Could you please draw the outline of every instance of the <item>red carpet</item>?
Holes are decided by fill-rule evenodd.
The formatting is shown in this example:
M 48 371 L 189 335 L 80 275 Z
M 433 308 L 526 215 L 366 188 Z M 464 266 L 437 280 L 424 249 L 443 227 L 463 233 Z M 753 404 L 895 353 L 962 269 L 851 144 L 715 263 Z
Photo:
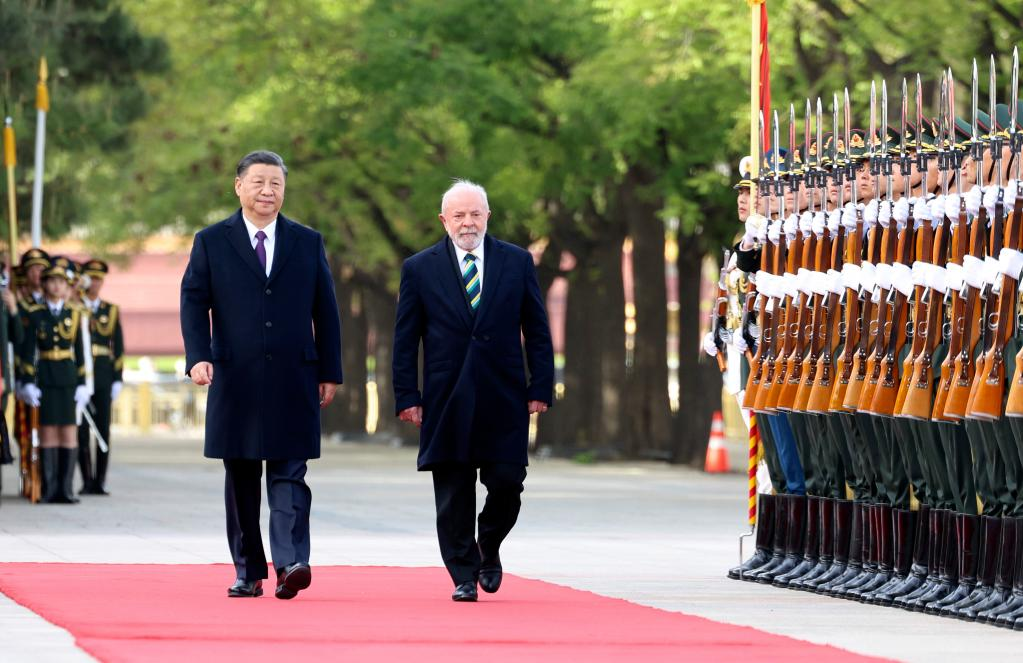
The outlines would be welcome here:
M 188 662 L 273 661 L 415 661 L 484 660 L 488 663 L 600 662 L 638 660 L 653 662 L 705 661 L 747 663 L 753 660 L 817 663 L 879 660 L 793 639 L 677 613 L 663 611 L 539 581 L 506 576 L 500 594 L 482 595 L 478 604 L 455 604 L 448 599 L 451 585 L 443 569 L 376 567 L 313 567 L 313 586 L 291 602 L 274 599 L 272 585 L 263 584 L 267 594 L 257 599 L 228 599 L 224 593 L 234 574 L 230 566 L 175 565 L 32 564 L 0 563 L 0 591 L 73 634 L 79 646 L 102 661 Z

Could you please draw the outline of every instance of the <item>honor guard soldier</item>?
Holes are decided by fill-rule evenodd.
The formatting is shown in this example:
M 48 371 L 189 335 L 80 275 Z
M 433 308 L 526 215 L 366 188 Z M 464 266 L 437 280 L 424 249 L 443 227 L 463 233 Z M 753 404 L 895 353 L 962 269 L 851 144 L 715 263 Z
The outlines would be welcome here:
M 42 304 L 28 303 L 26 337 L 21 347 L 21 378 L 24 383 L 22 392 L 27 405 L 39 408 L 39 431 L 44 481 L 43 501 L 51 503 L 77 503 L 73 488 L 77 437 L 75 427 L 75 409 L 89 402 L 89 394 L 85 382 L 84 352 L 80 322 L 83 309 L 69 301 L 70 289 L 75 277 L 73 265 L 67 258 L 55 257 L 41 274 L 44 296 Z
M 108 271 L 108 264 L 101 260 L 92 259 L 82 264 L 85 288 L 81 296 L 82 304 L 87 314 L 90 334 L 93 378 L 93 393 L 87 408 L 92 423 L 84 418 L 78 429 L 79 461 L 84 484 L 81 494 L 107 495 L 105 481 L 109 458 L 111 407 L 121 391 L 124 347 L 119 309 L 116 304 L 100 299 L 100 293 Z M 90 433 L 97 435 L 96 463 L 93 467 L 91 455 Z
M 49 254 L 40 248 L 32 248 L 25 252 L 22 257 L 20 266 L 24 282 L 22 302 L 31 302 L 37 304 L 41 304 L 44 298 L 42 282 L 42 273 L 50 264 Z

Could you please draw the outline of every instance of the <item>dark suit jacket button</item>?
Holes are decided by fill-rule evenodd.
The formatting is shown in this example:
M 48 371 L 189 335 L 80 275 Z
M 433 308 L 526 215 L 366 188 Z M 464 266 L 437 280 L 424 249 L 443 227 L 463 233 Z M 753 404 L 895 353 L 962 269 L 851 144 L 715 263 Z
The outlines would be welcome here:
M 272 360 L 272 354 L 269 354 L 269 353 L 265 355 L 265 359 L 268 360 Z
M 473 342 L 474 341 L 478 340 L 477 337 L 478 336 L 473 335 L 472 338 Z
M 490 336 L 488 335 L 484 335 L 483 338 L 484 341 L 488 341 L 490 340 Z
M 271 295 L 272 293 L 271 289 L 267 288 L 265 292 L 266 295 Z
M 272 327 L 272 322 L 270 321 L 266 321 L 265 326 L 268 328 Z

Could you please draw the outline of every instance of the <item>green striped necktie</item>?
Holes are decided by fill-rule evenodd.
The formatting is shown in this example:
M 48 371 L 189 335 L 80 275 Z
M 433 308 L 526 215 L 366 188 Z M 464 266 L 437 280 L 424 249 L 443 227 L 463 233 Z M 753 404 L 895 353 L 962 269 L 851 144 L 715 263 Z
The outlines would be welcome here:
M 464 259 L 465 265 L 462 272 L 463 281 L 466 292 L 468 296 L 470 307 L 474 313 L 479 307 L 481 296 L 481 281 L 476 262 L 476 256 L 471 253 L 467 253 Z

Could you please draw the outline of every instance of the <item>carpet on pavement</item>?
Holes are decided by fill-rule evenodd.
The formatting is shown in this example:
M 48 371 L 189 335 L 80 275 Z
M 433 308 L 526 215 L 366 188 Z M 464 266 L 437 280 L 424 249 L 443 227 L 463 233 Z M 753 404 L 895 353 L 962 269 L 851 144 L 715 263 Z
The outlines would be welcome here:
M 73 635 L 78 646 L 101 661 L 135 661 L 160 662 L 330 660 L 390 662 L 415 660 L 426 663 L 482 657 L 490 663 L 602 662 L 641 659 L 644 663 L 705 661 L 745 663 L 754 660 L 818 663 L 880 660 L 761 631 L 639 605 L 541 581 L 506 575 L 499 594 L 482 594 L 477 604 L 450 602 L 451 582 L 442 568 L 314 566 L 312 586 L 290 602 L 274 599 L 272 581 L 264 581 L 264 596 L 256 599 L 230 599 L 225 594 L 235 575 L 230 565 L 140 565 L 36 563 L 0 563 L 0 591 Z

